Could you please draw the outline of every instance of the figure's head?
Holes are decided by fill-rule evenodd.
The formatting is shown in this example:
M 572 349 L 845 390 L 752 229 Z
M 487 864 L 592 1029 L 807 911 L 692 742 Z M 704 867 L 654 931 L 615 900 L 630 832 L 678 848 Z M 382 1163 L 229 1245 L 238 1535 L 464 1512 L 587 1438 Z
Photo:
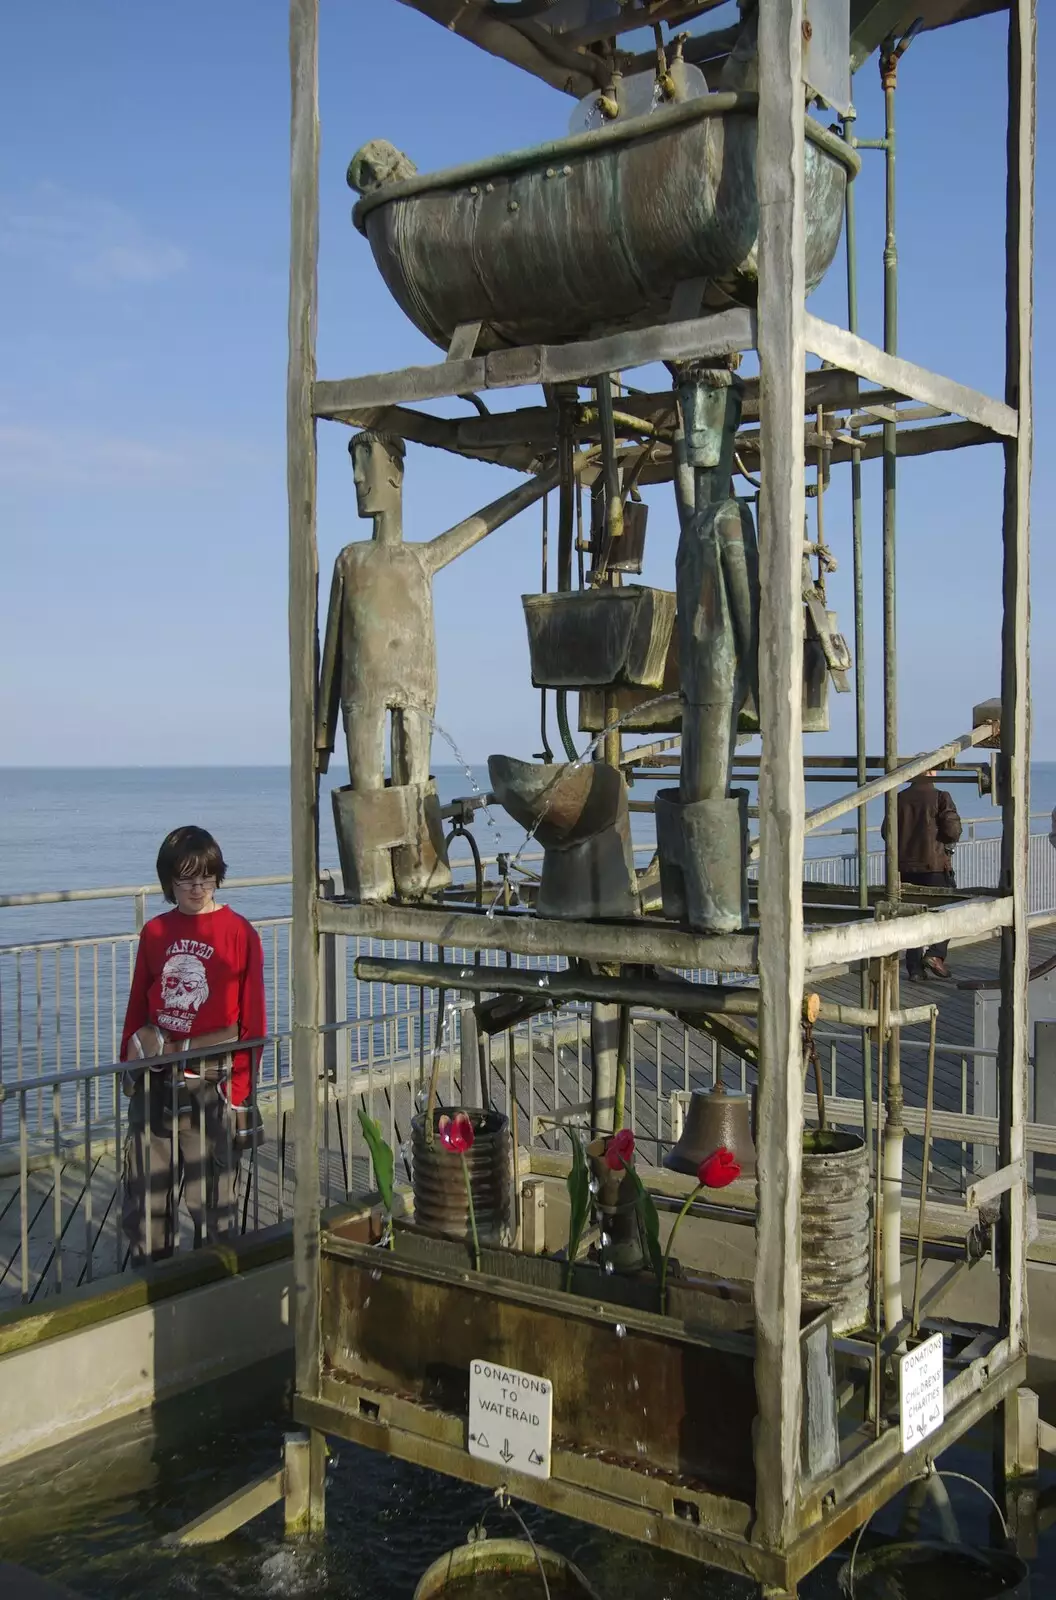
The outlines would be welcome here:
M 358 514 L 363 518 L 400 509 L 405 449 L 402 440 L 392 436 L 365 430 L 352 436 L 348 447 L 353 466 L 357 497 Z
M 222 884 L 227 869 L 219 846 L 211 834 L 198 826 L 186 825 L 172 831 L 163 842 L 157 858 L 157 875 L 165 898 L 186 914 L 194 914 L 211 906 L 215 890 Z

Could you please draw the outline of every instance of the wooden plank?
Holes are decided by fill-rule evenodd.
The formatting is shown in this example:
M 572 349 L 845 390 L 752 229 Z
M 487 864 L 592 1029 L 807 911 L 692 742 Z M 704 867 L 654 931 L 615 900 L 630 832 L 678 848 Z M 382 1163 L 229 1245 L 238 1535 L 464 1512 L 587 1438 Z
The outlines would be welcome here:
M 660 963 L 688 970 L 747 973 L 755 970 L 757 945 L 755 934 L 697 935 L 667 924 L 644 921 L 621 923 L 572 922 L 520 914 L 485 916 L 476 913 L 386 904 L 356 905 L 335 901 L 318 902 L 319 929 L 323 932 L 341 932 L 379 939 L 417 940 L 467 951 L 497 949 L 523 955 L 573 955 L 596 962 Z
M 1033 437 L 1032 382 L 1034 182 L 1036 95 L 1036 0 L 1013 0 L 1009 15 L 1006 223 L 1006 402 L 1019 414 L 1019 435 L 1005 447 L 1003 530 L 1002 710 L 1002 887 L 1011 894 L 1012 916 L 1002 935 L 998 1065 L 1000 1134 L 998 1160 L 1005 1167 L 1023 1161 L 1027 1095 L 1029 935 L 1029 780 L 1030 776 L 1029 581 L 1030 486 Z M 1013 1354 L 1023 1348 L 1026 1338 L 1026 1177 L 1003 1198 L 1001 1224 L 1001 1306 Z
M 807 969 L 811 971 L 835 964 L 879 957 L 965 935 L 980 935 L 1010 925 L 1013 913 L 1012 896 L 997 896 L 984 900 L 970 900 L 944 909 L 877 921 L 863 920 L 839 926 L 823 927 L 808 931 L 805 936 Z
M 317 786 L 314 739 L 317 640 L 316 449 L 312 411 L 317 305 L 319 132 L 318 109 L 318 0 L 290 0 L 291 130 L 291 236 L 287 402 L 287 473 L 289 508 L 289 621 L 291 754 L 292 923 L 290 941 L 293 994 L 292 1062 L 295 1091 L 294 1149 L 296 1169 L 294 1241 L 296 1380 L 301 1393 L 315 1394 L 319 1380 L 319 1110 L 316 1089 L 320 1068 L 318 945 L 316 906 L 318 879 Z
M 485 357 L 441 362 L 358 378 L 316 381 L 313 393 L 315 415 L 330 415 L 369 406 L 390 405 L 445 398 L 486 389 L 586 380 L 600 372 L 623 371 L 661 360 L 717 356 L 755 348 L 755 314 L 741 307 L 714 315 L 681 322 L 659 324 L 627 332 L 559 345 L 532 345 L 494 352 Z
M 200 1545 L 219 1542 L 282 1499 L 284 1484 L 284 1475 L 281 1469 L 257 1479 L 229 1496 L 207 1511 L 161 1541 L 166 1546 Z
M 759 800 L 762 853 L 759 877 L 760 1058 L 756 1141 L 758 1186 L 754 1299 L 757 1345 L 755 1368 L 759 1413 L 755 1442 L 758 1539 L 779 1548 L 789 1544 L 798 1526 L 801 1403 L 799 1202 L 803 1095 L 800 1030 L 804 977 L 802 894 L 804 813 L 801 718 L 803 613 L 802 605 L 804 346 L 804 138 L 801 77 L 804 0 L 772 0 L 759 15 L 758 185 L 760 217 L 758 331 L 761 378 L 762 489 L 759 500 L 761 597 L 759 688 L 763 737 Z
M 871 381 L 884 385 L 907 397 L 938 406 L 941 410 L 978 423 L 1005 438 L 1015 438 L 1018 425 L 1016 408 L 899 357 L 889 355 L 860 337 L 807 313 L 805 335 L 807 348 L 822 359 Z
M 1021 1157 L 967 1187 L 965 1201 L 966 1209 L 973 1210 L 990 1200 L 1003 1195 L 1016 1186 L 1025 1184 L 1027 1176 L 1027 1168 L 1025 1158 Z

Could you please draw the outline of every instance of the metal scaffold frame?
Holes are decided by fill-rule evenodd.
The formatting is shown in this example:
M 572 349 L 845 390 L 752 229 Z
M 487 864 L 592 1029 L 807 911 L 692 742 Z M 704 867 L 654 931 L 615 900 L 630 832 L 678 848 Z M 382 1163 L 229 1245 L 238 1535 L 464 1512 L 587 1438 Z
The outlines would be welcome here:
M 876 960 L 945 938 L 1001 931 L 999 1151 L 1001 1324 L 999 1342 L 946 1386 L 947 1422 L 927 1446 L 935 1454 L 1015 1390 L 1025 1373 L 1025 1176 L 1029 695 L 1029 523 L 1036 0 L 1013 0 L 1009 10 L 1005 393 L 1002 400 L 978 393 L 812 316 L 805 310 L 803 52 L 805 0 L 769 0 L 760 8 L 758 121 L 759 291 L 757 311 L 736 309 L 573 343 L 450 356 L 446 361 L 373 376 L 319 382 L 315 373 L 319 222 L 318 0 L 291 0 L 291 255 L 287 402 L 293 887 L 293 1066 L 296 1100 L 295 1320 L 298 1415 L 319 1428 L 330 1414 L 320 1404 L 320 1232 L 317 1084 L 321 1069 L 319 932 L 424 940 L 439 946 L 572 954 L 594 962 L 643 961 L 759 975 L 758 1198 L 754 1295 L 758 1413 L 756 1525 L 738 1555 L 716 1535 L 711 1559 L 758 1575 L 772 1594 L 785 1593 L 911 1475 L 915 1456 L 899 1456 L 895 1428 L 803 1495 L 800 1478 L 802 1396 L 799 1221 L 803 1075 L 788 1065 L 800 1059 L 803 988 L 810 972 L 836 962 Z M 454 425 L 406 408 L 417 402 L 502 387 L 573 382 L 659 360 L 724 355 L 753 348 L 759 355 L 761 630 L 768 648 L 761 654 L 758 932 L 707 937 L 663 925 L 637 928 L 497 917 L 487 922 L 470 912 L 323 901 L 318 896 L 319 822 L 314 719 L 317 667 L 316 419 L 379 425 L 381 419 L 410 439 L 458 449 Z M 858 920 L 806 927 L 803 913 L 804 781 L 801 723 L 803 530 L 805 503 L 804 421 L 808 390 L 807 355 L 963 420 L 956 444 L 1000 440 L 1004 450 L 1002 663 L 999 772 L 1003 829 L 1001 886 L 992 897 L 873 919 L 863 892 Z M 519 65 L 578 83 L 571 66 L 528 62 L 522 36 Z M 484 438 L 489 419 L 469 419 L 460 438 Z M 475 41 L 501 56 L 507 43 L 490 34 Z M 416 7 L 442 21 L 443 4 Z

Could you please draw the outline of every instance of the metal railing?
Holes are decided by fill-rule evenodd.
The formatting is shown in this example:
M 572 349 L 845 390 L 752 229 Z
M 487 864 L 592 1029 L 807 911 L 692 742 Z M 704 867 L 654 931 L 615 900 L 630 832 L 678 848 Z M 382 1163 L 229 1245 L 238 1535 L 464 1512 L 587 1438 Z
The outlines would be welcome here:
M 117 1054 L 137 934 L 121 933 L 0 945 L 0 1302 L 37 1299 L 124 1267 L 128 1250 L 118 1220 L 127 1111 Z M 324 1074 L 320 1082 L 320 1198 L 327 1204 L 370 1183 L 369 1153 L 359 1126 L 358 1109 L 379 1122 L 395 1152 L 400 1176 L 409 1177 L 410 1122 L 439 1043 L 441 1097 L 451 1104 L 461 1095 L 461 1013 L 456 1003 L 444 1027 L 435 991 L 357 980 L 353 966 L 359 955 L 414 959 L 436 955 L 428 946 L 328 935 L 323 939 Z M 587 1126 L 592 1074 L 587 1007 L 572 1005 L 536 1017 L 482 1044 L 487 1091 L 493 1104 L 516 1121 L 518 1142 L 567 1153 L 571 1130 Z M 255 918 L 264 943 L 269 1023 L 256 1089 L 266 1140 L 243 1158 L 237 1227 L 248 1232 L 282 1220 L 289 1212 L 295 1173 L 287 1129 L 294 1096 L 289 1064 L 290 1023 L 289 918 Z M 644 1161 L 658 1163 L 679 1134 L 681 1106 L 692 1091 L 709 1088 L 720 1072 L 728 1088 L 752 1089 L 756 1070 L 667 1016 L 641 1009 L 633 1013 L 626 1103 Z M 984 1150 L 996 1146 L 996 1124 L 973 1114 L 971 1062 L 986 1051 L 940 1041 L 935 1152 L 929 1184 L 934 1193 L 961 1195 Z M 828 1055 L 827 1097 L 836 1124 L 862 1127 L 860 1034 L 817 1031 Z M 68 900 L 131 899 L 138 923 L 145 917 L 149 885 L 3 897 L 0 906 L 54 906 Z M 1056 853 L 1041 832 L 1031 839 L 1032 910 L 1056 909 Z M 992 885 L 996 879 L 999 839 L 978 839 L 958 849 L 959 883 Z M 812 880 L 853 884 L 857 861 L 846 855 L 808 858 L 806 872 Z M 456 963 L 561 968 L 563 959 L 511 958 L 493 952 L 446 952 Z M 907 1072 L 910 1180 L 923 1103 L 913 1107 L 914 1078 Z M 1056 1155 L 1056 1131 L 1034 1124 L 1028 1133 L 1028 1150 Z M 287 878 L 232 880 L 224 889 L 281 888 Z M 907 1066 L 926 1045 L 904 1032 L 901 1045 Z M 184 1249 L 194 1241 L 185 1215 L 176 1241 Z M 870 877 L 882 878 L 882 851 L 870 857 Z

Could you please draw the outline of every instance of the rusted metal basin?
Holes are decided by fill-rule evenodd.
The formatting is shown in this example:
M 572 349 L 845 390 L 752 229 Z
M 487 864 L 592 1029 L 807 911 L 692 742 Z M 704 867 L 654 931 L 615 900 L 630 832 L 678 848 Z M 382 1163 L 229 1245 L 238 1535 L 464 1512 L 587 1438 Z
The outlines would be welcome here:
M 366 235 L 382 278 L 405 313 L 431 341 L 446 349 L 459 324 L 481 322 L 476 352 L 538 342 L 559 342 L 665 319 L 679 283 L 705 279 L 704 309 L 754 303 L 757 289 L 759 212 L 756 169 L 758 95 L 731 89 L 547 144 L 438 172 L 382 184 L 363 196 L 352 213 L 357 227 Z M 858 157 L 842 140 L 806 117 L 806 289 L 819 283 L 835 255 L 840 237 L 848 176 L 858 170 Z
M 533 686 L 571 688 L 628 685 L 661 689 L 674 630 L 676 598 L 674 593 L 641 585 L 628 586 L 521 595 L 528 634 Z
M 477 1231 L 480 1242 L 497 1245 L 509 1243 L 511 1230 L 511 1193 L 512 1157 L 509 1127 L 506 1117 L 497 1112 L 458 1107 L 446 1108 L 446 1114 L 463 1109 L 474 1124 L 474 1143 L 465 1158 L 469 1173 Z M 469 1240 L 471 1230 L 462 1159 L 438 1141 L 427 1142 L 424 1115 L 417 1115 L 412 1121 L 412 1162 L 415 1226 L 425 1231 L 458 1240 Z M 434 1125 L 445 1111 L 434 1112 Z
M 447 1552 L 426 1570 L 415 1589 L 414 1600 L 434 1600 L 438 1596 L 451 1594 L 500 1600 L 507 1596 L 544 1596 L 541 1568 L 552 1600 L 573 1600 L 577 1595 L 585 1600 L 598 1600 L 596 1593 L 582 1573 L 571 1561 L 545 1546 L 514 1539 L 483 1538 Z
M 869 1317 L 869 1204 L 870 1188 L 867 1150 L 860 1136 L 831 1130 L 807 1130 L 803 1137 L 801 1226 L 802 1292 L 805 1298 L 832 1306 L 834 1333 L 839 1334 L 864 1326 Z
M 1023 1560 L 1011 1551 L 993 1550 L 935 1542 L 921 1541 L 883 1545 L 858 1555 L 854 1562 L 852 1583 L 851 1562 L 841 1568 L 838 1578 L 841 1594 L 852 1600 L 887 1600 L 893 1596 L 931 1600 L 1029 1600 L 1031 1591 L 1029 1571 Z
M 495 754 L 488 758 L 489 780 L 498 803 L 539 841 L 544 849 L 564 848 L 595 836 L 616 822 L 626 793 L 622 773 L 604 763 L 586 761 L 581 764 L 547 764 L 526 762 L 512 757 Z

